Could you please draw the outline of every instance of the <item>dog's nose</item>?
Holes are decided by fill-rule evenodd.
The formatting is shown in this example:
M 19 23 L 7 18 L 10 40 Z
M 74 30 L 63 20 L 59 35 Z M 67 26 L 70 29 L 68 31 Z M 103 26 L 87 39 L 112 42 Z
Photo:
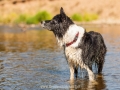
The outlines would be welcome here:
M 42 27 L 44 28 L 44 21 L 42 21 L 40 22 Z
M 41 21 L 41 25 L 43 22 L 44 21 Z

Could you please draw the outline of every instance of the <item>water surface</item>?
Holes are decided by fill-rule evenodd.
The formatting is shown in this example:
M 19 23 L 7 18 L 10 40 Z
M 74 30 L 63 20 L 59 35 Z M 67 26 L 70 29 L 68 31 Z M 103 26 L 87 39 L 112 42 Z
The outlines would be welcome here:
M 63 50 L 59 48 L 58 47 L 54 36 L 52 32 L 45 30 L 40 29 L 42 28 L 29 28 L 25 31 L 22 31 L 19 27 L 13 26 L 14 27 L 4 26 L 0 26 L 0 90 L 70 90 L 120 90 L 120 38 L 120 26 L 118 25 L 81 25 L 86 28 L 87 31 L 92 30 L 99 32 L 103 35 L 107 48 L 107 52 L 104 66 L 103 71 L 101 75 L 96 75 L 96 81 L 99 83 L 95 85 L 91 83 L 88 79 L 81 78 L 80 72 L 79 74 L 79 78 L 72 84 L 69 83 L 69 68 L 64 56 Z

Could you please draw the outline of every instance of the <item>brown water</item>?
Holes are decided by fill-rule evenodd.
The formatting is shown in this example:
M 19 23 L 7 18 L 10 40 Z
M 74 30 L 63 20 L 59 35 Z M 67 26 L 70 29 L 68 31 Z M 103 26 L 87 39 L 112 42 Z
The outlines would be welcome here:
M 0 90 L 70 90 L 120 90 L 120 38 L 120 26 L 116 25 L 109 25 L 105 26 L 101 25 L 81 25 L 84 26 L 89 32 L 89 30 L 93 30 L 99 32 L 103 35 L 105 42 L 106 43 L 108 52 L 107 51 L 103 72 L 101 75 L 96 75 L 96 80 L 98 84 L 94 84 L 88 81 L 90 80 L 82 78 L 79 72 L 79 79 L 74 82 L 74 84 L 71 84 L 67 81 L 69 81 L 69 69 L 63 53 L 63 50 L 58 48 L 55 38 L 52 32 L 45 30 L 40 29 L 42 28 L 30 28 L 25 32 L 24 32 L 19 28 L 15 26 L 14 27 L 4 26 L 0 26 Z

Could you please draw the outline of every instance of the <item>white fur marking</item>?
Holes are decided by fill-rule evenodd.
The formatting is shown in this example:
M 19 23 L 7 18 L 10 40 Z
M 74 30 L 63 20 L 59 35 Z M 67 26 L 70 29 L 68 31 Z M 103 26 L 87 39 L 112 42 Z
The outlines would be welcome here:
M 56 36 L 57 41 L 60 47 L 62 47 L 64 44 L 62 39 L 60 39 Z
M 77 47 L 81 40 L 81 39 L 83 36 L 85 32 L 85 29 L 82 27 L 78 26 L 75 24 L 71 25 L 70 25 L 67 31 L 63 37 L 62 39 L 61 39 L 57 37 L 56 36 L 58 43 L 59 45 L 60 43 L 60 46 L 66 45 L 65 44 L 70 42 L 73 41 L 77 33 L 79 32 L 79 35 L 77 41 L 75 42 L 71 45 L 68 47 L 75 47 L 73 48 Z
M 64 42 L 67 43 L 68 43 L 74 40 L 76 34 L 79 32 L 79 35 L 77 41 L 75 42 L 71 45 L 69 46 L 72 47 L 77 47 L 81 40 L 81 39 L 83 36 L 85 32 L 84 28 L 81 27 L 76 25 L 77 24 L 74 24 L 70 26 L 63 38 Z

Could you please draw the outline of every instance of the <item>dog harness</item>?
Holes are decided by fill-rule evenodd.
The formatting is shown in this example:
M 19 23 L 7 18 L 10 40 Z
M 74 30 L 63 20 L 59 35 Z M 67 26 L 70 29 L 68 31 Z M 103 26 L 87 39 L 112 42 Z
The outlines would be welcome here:
M 66 48 L 67 47 L 71 45 L 77 41 L 79 35 L 79 31 L 75 36 L 74 40 L 66 44 Z

